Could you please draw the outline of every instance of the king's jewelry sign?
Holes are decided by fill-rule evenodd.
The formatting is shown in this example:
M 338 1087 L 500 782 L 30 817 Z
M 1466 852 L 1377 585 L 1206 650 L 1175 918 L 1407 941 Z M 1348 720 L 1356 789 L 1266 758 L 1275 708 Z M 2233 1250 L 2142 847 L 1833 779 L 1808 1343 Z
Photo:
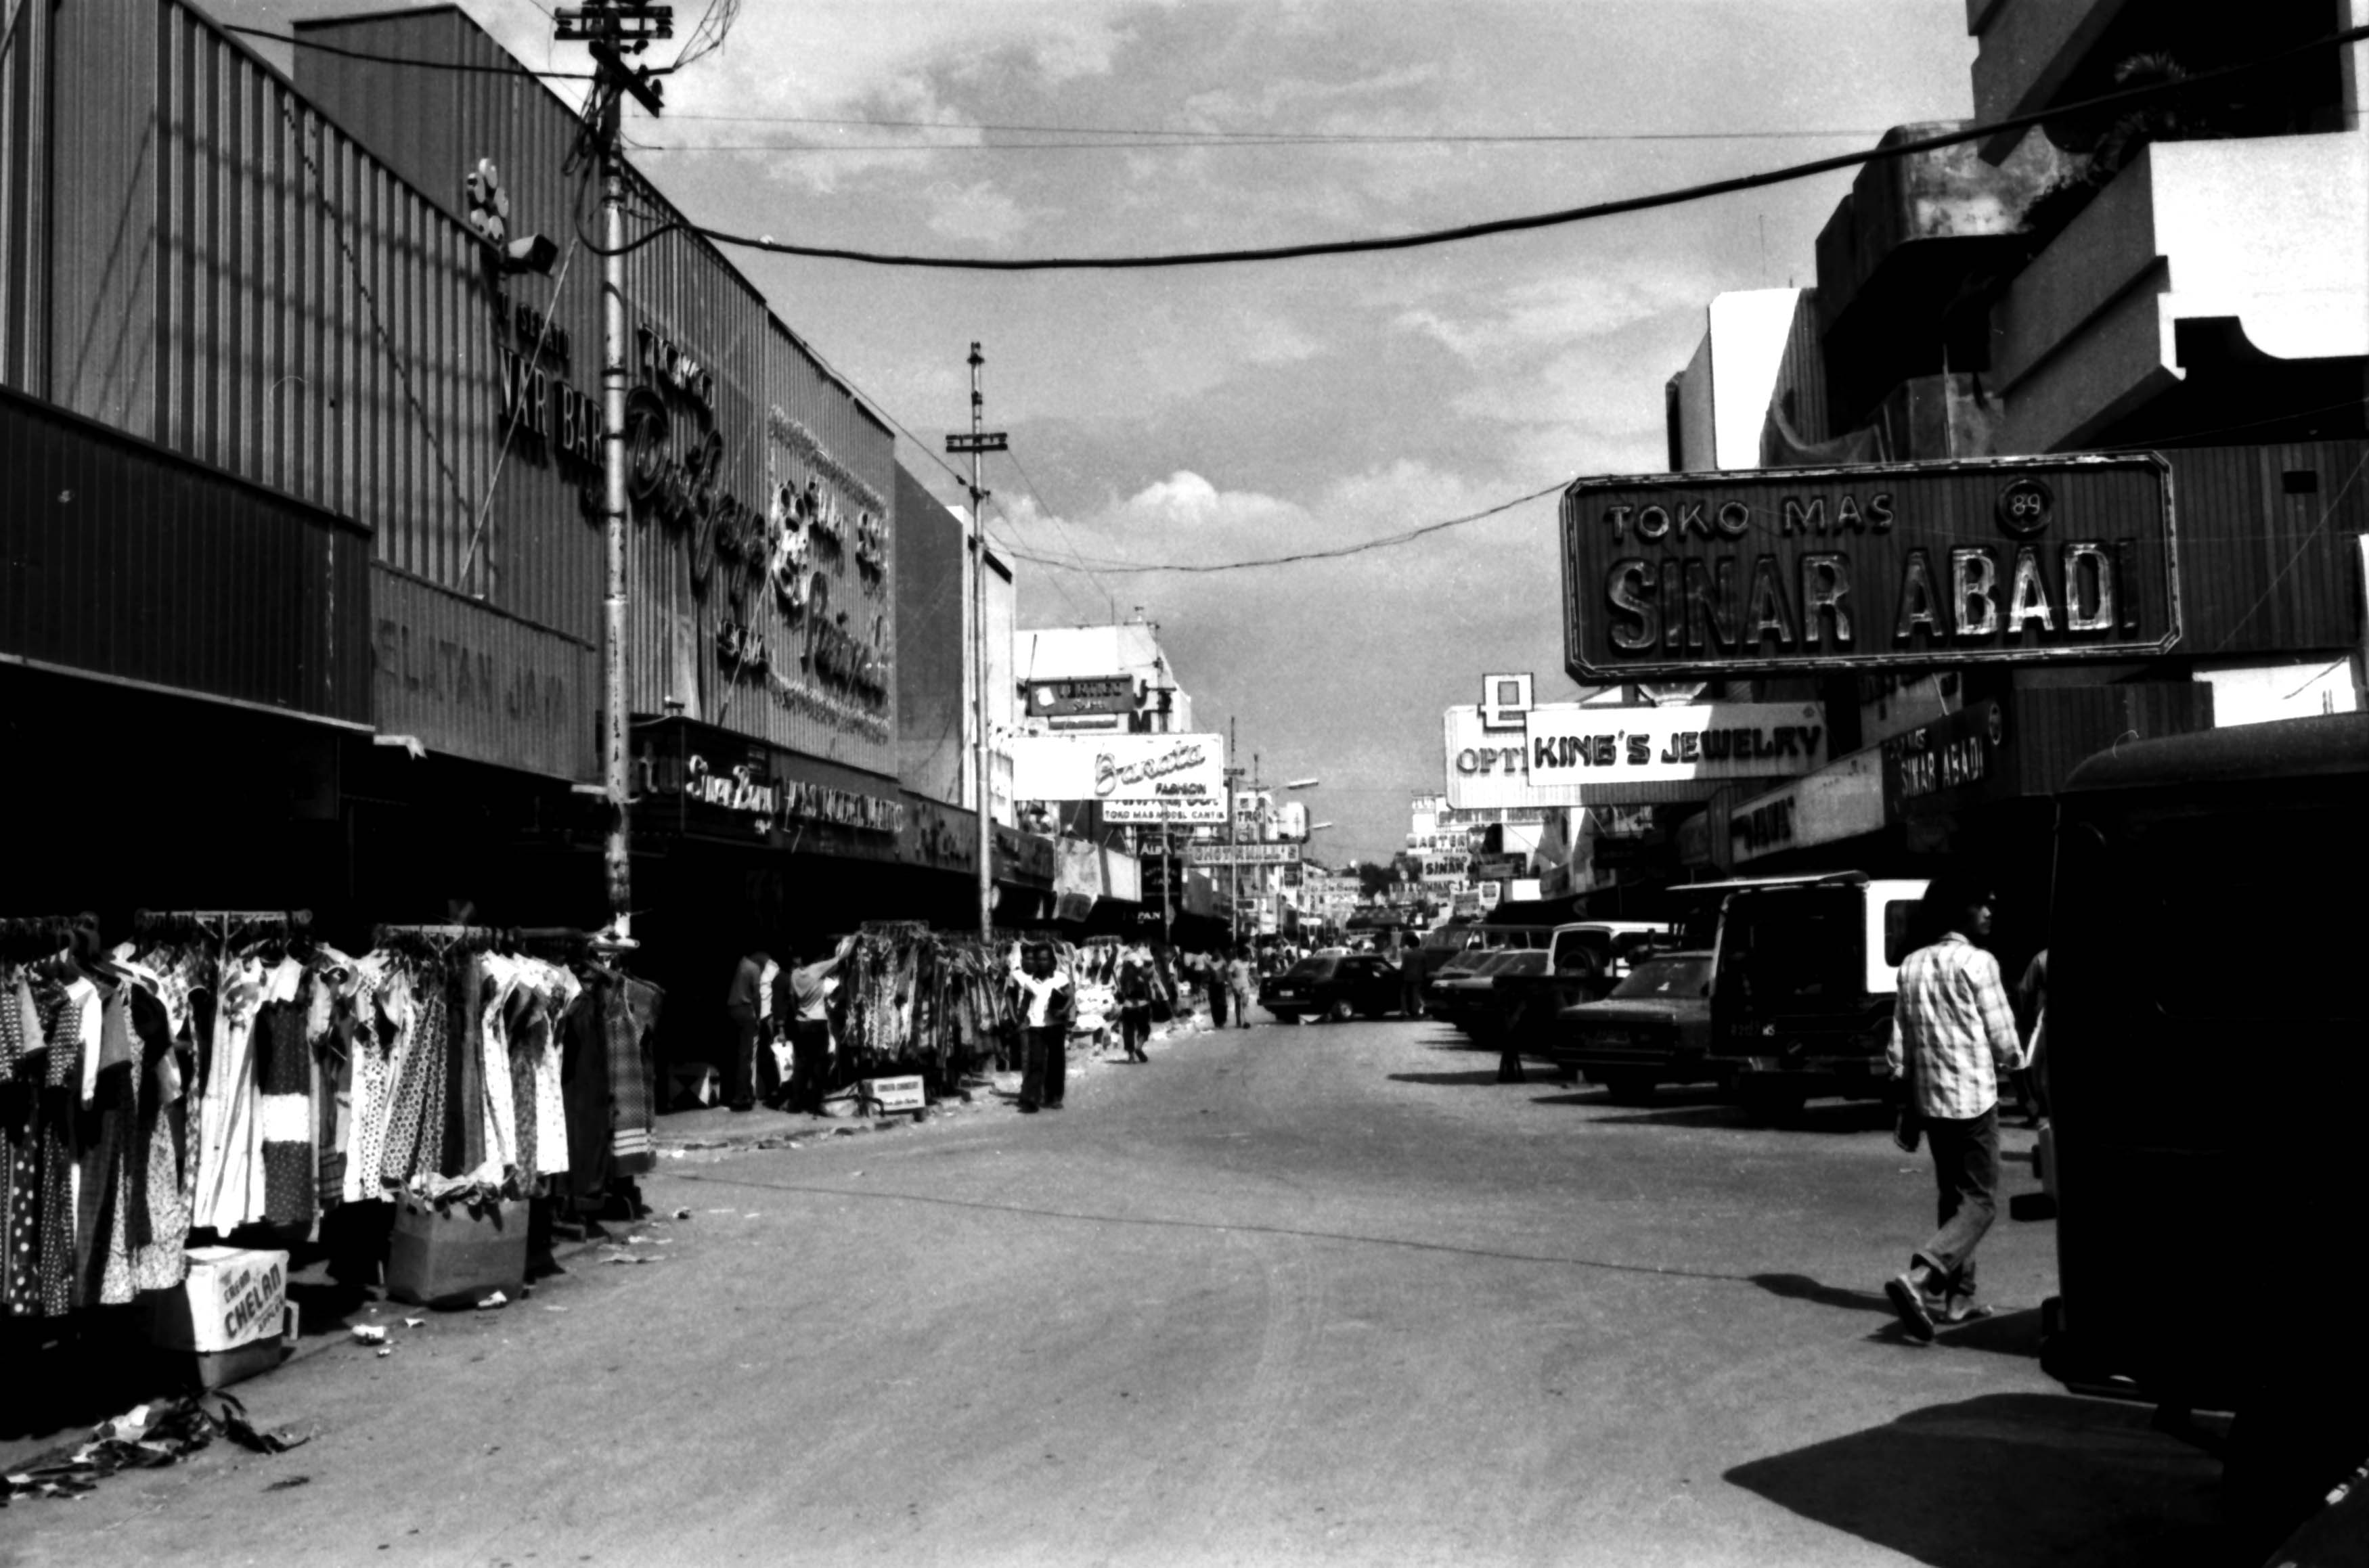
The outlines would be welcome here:
M 1223 823 L 1227 818 L 1223 738 L 1215 735 L 1020 735 L 1003 742 L 1013 758 L 1013 795 L 1016 799 L 1100 802 L 1109 823 Z
M 1562 528 L 1566 662 L 1573 678 L 1590 683 L 1761 672 L 2045 660 L 2122 659 L 2169 651 L 2180 634 L 2169 468 L 2158 455 L 2131 454 L 1582 479 L 1563 494 Z

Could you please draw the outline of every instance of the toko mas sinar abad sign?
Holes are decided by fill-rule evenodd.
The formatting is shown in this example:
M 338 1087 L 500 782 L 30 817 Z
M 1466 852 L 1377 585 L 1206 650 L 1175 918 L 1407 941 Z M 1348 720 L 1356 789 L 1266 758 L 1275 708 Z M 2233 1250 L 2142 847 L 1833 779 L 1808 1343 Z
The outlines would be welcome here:
M 1582 479 L 1564 492 L 1562 518 L 1566 662 L 1573 678 L 1589 683 L 1744 673 L 2038 660 L 2124 658 L 2169 651 L 2180 634 L 2169 468 L 2157 455 L 2134 454 Z

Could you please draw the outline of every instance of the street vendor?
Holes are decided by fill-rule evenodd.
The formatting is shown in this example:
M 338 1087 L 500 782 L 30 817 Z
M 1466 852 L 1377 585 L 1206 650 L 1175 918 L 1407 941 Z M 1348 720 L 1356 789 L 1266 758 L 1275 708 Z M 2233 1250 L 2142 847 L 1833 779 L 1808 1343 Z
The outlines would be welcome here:
M 1017 1108 L 1024 1113 L 1062 1108 L 1065 1089 L 1067 1036 L 1076 1007 L 1076 988 L 1070 974 L 1059 966 L 1050 943 L 1032 942 L 1023 946 L 1020 964 L 1010 976 L 1014 1010 L 1020 1015 L 1024 1037 L 1023 1081 Z
M 786 1094 L 789 1108 L 821 1117 L 831 1048 L 828 1007 L 838 968 L 856 945 L 852 934 L 832 944 L 825 938 L 807 949 L 807 964 L 783 970 L 775 983 L 772 1013 L 777 1027 L 786 1024 L 792 1031 L 793 1053 L 792 1077 Z

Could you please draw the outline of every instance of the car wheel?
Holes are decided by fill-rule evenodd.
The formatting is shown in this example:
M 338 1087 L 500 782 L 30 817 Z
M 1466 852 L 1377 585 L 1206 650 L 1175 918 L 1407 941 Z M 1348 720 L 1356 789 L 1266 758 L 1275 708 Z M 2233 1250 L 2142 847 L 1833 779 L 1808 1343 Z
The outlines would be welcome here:
M 1346 999 L 1335 1001 L 1327 1011 L 1326 1015 L 1329 1021 L 1338 1023 L 1350 1021 L 1354 1014 L 1354 1009 Z

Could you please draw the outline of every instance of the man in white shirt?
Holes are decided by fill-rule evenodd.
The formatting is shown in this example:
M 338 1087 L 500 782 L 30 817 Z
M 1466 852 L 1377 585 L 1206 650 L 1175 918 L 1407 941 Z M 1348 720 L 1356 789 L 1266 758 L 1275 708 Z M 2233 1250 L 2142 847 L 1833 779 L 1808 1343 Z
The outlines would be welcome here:
M 1909 1104 L 1930 1144 L 1938 1188 L 1939 1230 L 1913 1255 L 1910 1270 L 1886 1282 L 1886 1296 L 1913 1335 L 1931 1339 L 1936 1318 L 1952 1324 L 1989 1313 L 1975 1302 L 1974 1248 L 1996 1218 L 1998 1177 L 1997 1077 L 2021 1068 L 2021 1046 L 1997 959 L 1977 944 L 1991 933 L 1993 897 L 1979 883 L 1936 881 L 1926 900 L 1943 930 L 1938 940 L 1909 954 L 1901 967 L 1887 1060 L 1894 1078 L 1906 1078 Z
M 1069 974 L 1058 967 L 1050 944 L 1032 942 L 1024 948 L 1021 967 L 1012 973 L 1014 1010 L 1020 1014 L 1024 1034 L 1024 1070 L 1018 1108 L 1023 1114 L 1062 1107 L 1065 1091 L 1067 1035 L 1075 1008 L 1075 987 Z
M 773 986 L 772 1013 L 776 1027 L 789 1026 L 793 1031 L 793 1078 L 786 1093 L 789 1110 L 802 1110 L 813 1116 L 821 1116 L 831 1049 L 828 1007 L 837 969 L 855 946 L 855 939 L 849 935 L 829 949 L 819 944 L 809 949 L 807 966 L 781 970 Z

